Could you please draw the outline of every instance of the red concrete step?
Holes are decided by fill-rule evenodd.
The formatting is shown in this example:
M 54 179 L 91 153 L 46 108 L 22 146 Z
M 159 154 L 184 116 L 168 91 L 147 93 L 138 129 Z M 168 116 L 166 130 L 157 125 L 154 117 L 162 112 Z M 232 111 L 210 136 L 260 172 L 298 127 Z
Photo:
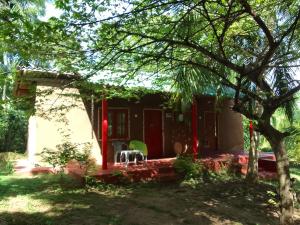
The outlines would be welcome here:
M 93 176 L 96 180 L 103 181 L 101 182 L 112 184 L 116 184 L 121 182 L 121 176 L 115 176 L 111 174 L 103 174 L 99 175 L 95 175 Z
M 166 182 L 172 182 L 177 181 L 179 180 L 179 176 L 174 172 L 172 173 L 167 173 L 161 174 L 157 177 L 157 181 L 165 183 L 164 182 L 168 183 Z
M 129 171 L 124 175 L 132 182 L 138 182 L 143 180 L 145 181 L 150 180 L 157 176 L 157 171 L 153 170 L 146 169 L 144 170 Z
M 166 173 L 175 172 L 175 168 L 172 166 L 166 166 L 158 168 L 158 172 L 161 173 Z

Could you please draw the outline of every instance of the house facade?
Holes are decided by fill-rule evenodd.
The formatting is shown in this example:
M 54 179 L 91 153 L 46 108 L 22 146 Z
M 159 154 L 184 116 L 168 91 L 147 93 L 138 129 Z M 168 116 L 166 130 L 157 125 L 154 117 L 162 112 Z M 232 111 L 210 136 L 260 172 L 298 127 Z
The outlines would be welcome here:
M 166 103 L 170 97 L 168 93 L 158 92 L 146 94 L 137 99 L 110 98 L 106 100 L 107 106 L 107 151 L 105 155 L 106 161 L 113 163 L 114 159 L 114 151 L 112 143 L 117 140 L 128 144 L 130 140 L 139 140 L 145 142 L 148 148 L 148 159 L 155 159 L 173 157 L 180 153 L 197 153 L 198 157 L 212 156 L 223 153 L 233 153 L 242 151 L 244 143 L 242 121 L 242 115 L 231 110 L 233 102 L 229 98 L 216 102 L 215 96 L 196 95 L 193 106 L 182 111 L 176 107 L 168 107 Z M 69 87 L 70 77 L 48 72 L 43 72 L 20 70 L 20 80 L 16 85 L 15 95 L 22 97 L 32 94 L 35 113 L 30 117 L 28 129 L 28 140 L 27 151 L 29 159 L 32 163 L 38 163 L 41 159 L 40 155 L 44 148 L 55 149 L 57 145 L 63 143 L 66 139 L 77 144 L 89 143 L 91 147 L 91 156 L 96 160 L 97 164 L 102 164 L 103 160 L 102 141 L 102 110 L 101 97 L 94 93 L 90 96 L 83 97 L 82 91 L 75 87 Z

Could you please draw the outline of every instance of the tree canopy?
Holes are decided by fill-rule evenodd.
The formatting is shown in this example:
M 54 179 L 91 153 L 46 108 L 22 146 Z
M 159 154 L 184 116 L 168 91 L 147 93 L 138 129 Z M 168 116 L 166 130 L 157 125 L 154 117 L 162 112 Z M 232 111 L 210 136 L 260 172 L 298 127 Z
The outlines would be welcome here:
M 256 121 L 255 129 L 262 133 L 269 141 L 276 156 L 282 206 L 281 224 L 291 224 L 292 199 L 289 194 L 290 186 L 287 155 L 284 148 L 283 139 L 291 134 L 274 128 L 271 123 L 271 117 L 278 108 L 283 108 L 292 121 L 293 104 L 296 94 L 300 89 L 300 81 L 295 78 L 295 69 L 299 69 L 300 47 L 300 0 L 279 1 L 275 0 L 203 0 L 199 1 L 187 0 L 68 0 L 60 1 L 56 0 L 55 5 L 64 12 L 60 18 L 51 18 L 48 22 L 24 23 L 22 32 L 16 32 L 17 41 L 12 42 L 22 52 L 29 52 L 40 59 L 52 60 L 57 68 L 71 72 L 80 72 L 89 77 L 103 70 L 109 70 L 119 75 L 116 82 L 131 80 L 139 75 L 153 78 L 160 84 L 170 84 L 191 100 L 194 94 L 202 93 L 203 89 L 212 86 L 217 94 L 222 93 L 225 87 L 234 91 L 234 104 L 233 109 Z M 9 29 L 10 35 L 15 30 Z M 254 110 L 257 105 L 261 110 Z
M 168 82 L 173 81 L 180 88 L 191 94 L 210 84 L 214 86 L 220 82 L 236 91 L 235 110 L 242 112 L 248 117 L 254 119 L 259 119 L 261 115 L 255 115 L 251 109 L 253 100 L 257 101 L 269 110 L 263 110 L 267 118 L 278 108 L 286 106 L 300 88 L 299 83 L 293 76 L 293 68 L 297 68 L 299 63 L 299 1 L 287 1 L 283 2 L 273 1 L 198 1 L 147 1 L 57 1 L 55 5 L 65 11 L 60 20 L 52 18 L 46 26 L 46 31 L 38 27 L 41 33 L 50 38 L 44 39 L 46 46 L 39 46 L 46 49 L 54 58 L 63 69 L 88 72 L 90 76 L 104 69 L 108 69 L 122 74 L 121 79 L 133 78 L 138 72 L 148 72 L 147 75 L 157 78 L 161 82 Z M 51 27 L 53 33 L 47 31 Z
M 27 50 L 25 43 L 27 41 L 23 38 L 23 34 L 27 33 L 30 25 L 38 21 L 38 16 L 43 15 L 44 11 L 44 0 L 25 1 L 27 0 L 12 0 L 8 1 L 2 0 L 0 3 L 0 82 L 0 152 L 5 151 L 24 151 L 26 145 L 27 129 L 27 124 L 28 116 L 26 112 L 28 105 L 13 98 L 13 85 L 17 67 L 21 65 L 23 66 L 34 65 L 41 65 L 36 56 Z

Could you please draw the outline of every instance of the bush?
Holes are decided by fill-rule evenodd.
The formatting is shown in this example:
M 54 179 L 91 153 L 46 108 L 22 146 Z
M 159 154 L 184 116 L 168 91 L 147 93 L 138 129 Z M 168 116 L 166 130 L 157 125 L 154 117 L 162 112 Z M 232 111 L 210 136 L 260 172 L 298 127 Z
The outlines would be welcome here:
M 7 161 L 5 162 L 1 162 L 0 164 L 0 168 L 1 174 L 5 175 L 9 175 L 14 173 L 14 166 L 12 162 L 11 161 Z
M 71 141 L 67 141 L 61 144 L 57 145 L 56 144 L 56 149 L 43 148 L 42 155 L 43 160 L 51 165 L 56 169 L 57 169 L 62 172 L 65 168 L 68 163 L 72 160 L 75 160 L 79 162 L 81 166 L 85 166 L 87 171 L 91 166 L 90 153 L 91 147 L 90 143 L 80 144 L 76 144 L 69 142 Z
M 285 143 L 288 154 L 291 160 L 296 161 L 298 163 L 300 163 L 300 133 L 299 129 L 300 129 L 299 127 L 293 134 L 285 139 Z
M 187 179 L 192 178 L 199 178 L 202 173 L 202 166 L 198 163 L 194 163 L 193 160 L 193 156 L 189 156 L 189 155 L 187 156 L 178 156 L 175 161 L 174 163 L 174 167 L 177 172 L 182 175 Z
M 250 141 L 249 126 L 249 120 L 245 117 L 244 116 L 242 121 L 243 125 L 243 132 L 244 136 L 243 134 L 244 140 L 244 148 L 247 152 L 250 146 Z
M 17 159 L 20 158 L 19 154 L 14 153 L 10 152 L 5 152 L 7 153 L 0 153 L 0 168 L 1 174 L 8 175 L 13 173 L 14 171 L 14 165 L 12 161 Z
M 0 152 L 15 151 L 22 151 L 27 148 L 26 147 L 27 126 L 28 122 L 28 116 L 25 111 L 16 109 L 13 107 L 7 107 L 5 110 L 0 108 Z

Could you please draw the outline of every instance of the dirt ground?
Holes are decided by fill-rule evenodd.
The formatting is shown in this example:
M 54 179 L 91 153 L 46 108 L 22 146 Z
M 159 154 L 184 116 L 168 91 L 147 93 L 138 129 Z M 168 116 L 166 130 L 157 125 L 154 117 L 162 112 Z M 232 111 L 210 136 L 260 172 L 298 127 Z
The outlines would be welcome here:
M 182 188 L 173 185 L 167 186 L 158 186 L 150 189 L 146 188 L 137 189 L 131 194 L 129 198 L 125 198 L 124 201 L 117 200 L 112 208 L 112 212 L 119 218 L 120 224 L 136 225 L 139 224 L 164 224 L 168 225 L 175 224 L 247 224 L 258 224 L 278 224 L 278 219 L 275 207 L 270 206 L 265 195 L 253 189 L 246 189 L 242 183 L 237 182 L 227 183 L 209 184 L 203 185 L 195 189 L 187 188 Z M 261 190 L 269 191 L 267 187 L 263 186 Z
M 160 224 L 165 225 L 186 224 L 205 225 L 216 224 L 271 225 L 278 224 L 277 208 L 272 205 L 272 196 L 267 193 L 274 191 L 274 186 L 263 184 L 250 187 L 241 180 L 218 181 L 200 184 L 192 187 L 178 183 L 166 184 L 139 184 L 124 186 L 99 185 L 95 188 L 83 188 L 75 187 L 71 181 L 48 177 L 22 178 L 13 176 L 11 177 L 0 177 L 0 225 L 94 225 L 101 224 L 138 225 L 155 225 Z M 295 214 L 299 220 L 300 213 L 298 208 Z

